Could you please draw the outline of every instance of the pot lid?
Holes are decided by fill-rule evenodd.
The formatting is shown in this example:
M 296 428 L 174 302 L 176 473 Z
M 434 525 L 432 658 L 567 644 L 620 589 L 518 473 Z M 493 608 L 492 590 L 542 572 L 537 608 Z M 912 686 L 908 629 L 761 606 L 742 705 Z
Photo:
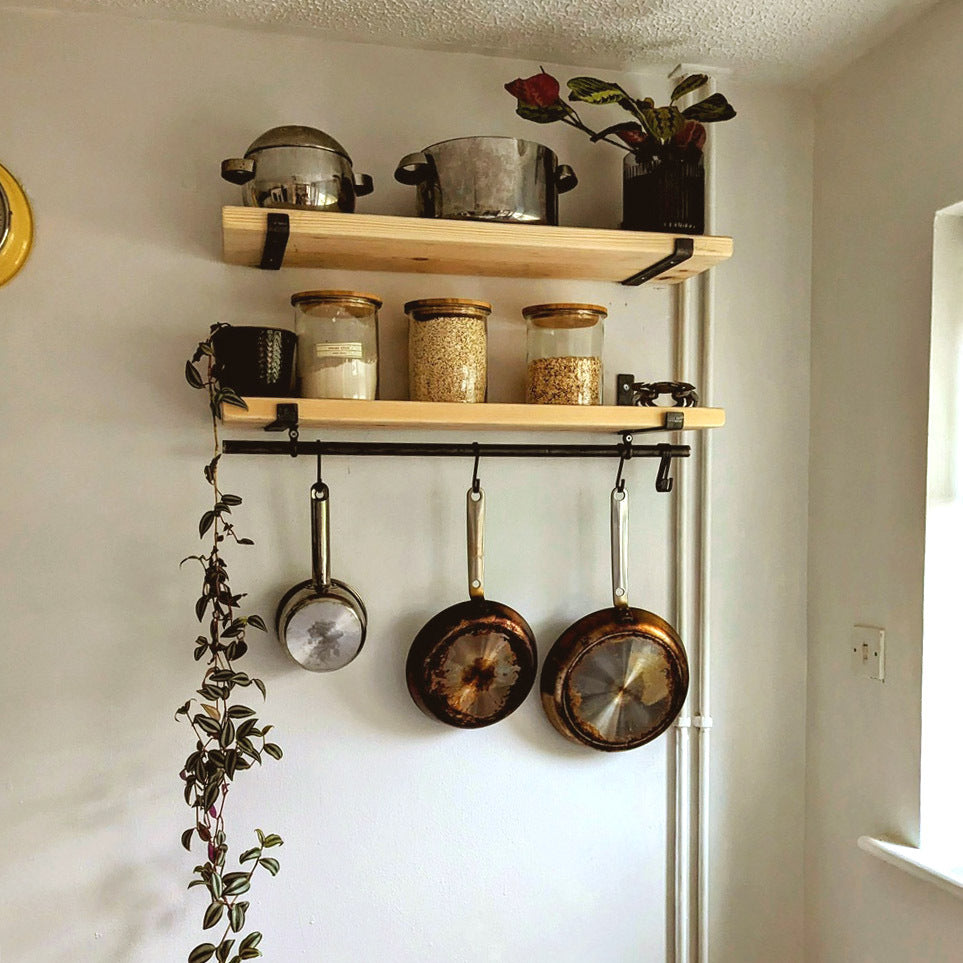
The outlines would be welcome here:
M 332 137 L 321 130 L 309 126 L 289 125 L 272 128 L 261 135 L 247 148 L 246 156 L 267 148 L 282 147 L 306 147 L 332 151 L 345 157 L 350 163 L 350 158 L 343 146 Z

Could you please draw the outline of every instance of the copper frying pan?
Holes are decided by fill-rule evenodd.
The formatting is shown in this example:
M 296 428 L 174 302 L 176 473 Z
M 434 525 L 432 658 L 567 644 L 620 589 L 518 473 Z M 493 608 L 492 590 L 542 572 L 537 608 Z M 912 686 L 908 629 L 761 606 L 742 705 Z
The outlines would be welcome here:
M 534 636 L 528 623 L 513 608 L 484 598 L 484 492 L 480 488 L 467 491 L 469 599 L 451 606 L 435 616 L 418 632 L 409 650 L 406 667 L 408 689 L 414 702 L 430 717 L 457 728 L 479 728 L 501 721 L 521 705 L 535 682 L 537 658 Z
M 588 614 L 565 630 L 552 647 L 543 666 L 540 684 L 543 708 L 554 727 L 572 741 L 600 751 L 620 751 L 636 748 L 656 738 L 669 727 L 684 705 L 689 678 L 687 657 L 681 640 L 672 626 L 656 614 L 628 606 L 626 583 L 627 554 L 626 547 L 628 496 L 624 488 L 615 488 L 611 496 L 613 607 Z

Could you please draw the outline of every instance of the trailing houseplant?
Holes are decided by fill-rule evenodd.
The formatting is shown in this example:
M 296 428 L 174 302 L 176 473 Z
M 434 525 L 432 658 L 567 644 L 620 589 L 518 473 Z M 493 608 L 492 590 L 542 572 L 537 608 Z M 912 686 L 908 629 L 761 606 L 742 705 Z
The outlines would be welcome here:
M 265 631 L 266 625 L 258 615 L 238 615 L 244 594 L 236 594 L 230 586 L 227 565 L 221 551 L 226 542 L 252 546 L 253 540 L 238 535 L 232 520 L 232 508 L 241 504 L 241 497 L 221 491 L 218 478 L 219 450 L 218 422 L 224 404 L 247 407 L 233 389 L 218 383 L 212 337 L 223 325 L 215 324 L 206 340 L 200 342 L 184 373 L 190 386 L 207 392 L 213 433 L 213 458 L 204 468 L 204 476 L 213 493 L 213 504 L 199 519 L 199 535 L 212 539 L 207 554 L 190 555 L 184 561 L 197 561 L 203 572 L 203 586 L 194 607 L 198 621 L 206 624 L 206 632 L 194 639 L 194 660 L 204 664 L 204 676 L 197 692 L 178 709 L 175 716 L 190 723 L 197 740 L 180 773 L 186 802 L 193 812 L 193 825 L 181 835 L 182 846 L 190 852 L 195 835 L 205 849 L 206 861 L 194 867 L 190 888 L 204 886 L 209 898 L 203 917 L 203 929 L 219 931 L 219 935 L 194 947 L 188 955 L 188 963 L 234 963 L 260 957 L 261 932 L 252 931 L 243 936 L 249 902 L 241 898 L 250 890 L 252 877 L 259 869 L 276 876 L 280 862 L 266 851 L 282 845 L 281 837 L 256 830 L 257 844 L 241 854 L 236 871 L 226 872 L 229 847 L 225 823 L 225 805 L 237 773 L 262 762 L 265 755 L 280 760 L 283 750 L 267 739 L 271 725 L 262 726 L 254 709 L 236 700 L 240 693 L 253 686 L 266 696 L 265 682 L 235 668 L 249 648 L 245 638 L 248 627 Z M 196 363 L 206 361 L 206 373 L 199 371 Z
M 559 81 L 543 70 L 539 74 L 505 83 L 505 89 L 517 99 L 516 113 L 527 120 L 541 124 L 562 122 L 587 134 L 593 142 L 609 143 L 627 152 L 623 170 L 623 228 L 702 234 L 704 227 L 704 178 L 703 155 L 706 133 L 704 124 L 725 121 L 737 115 L 723 94 L 717 92 L 681 110 L 676 102 L 703 87 L 709 81 L 705 73 L 686 76 L 675 85 L 669 104 L 658 108 L 652 98 L 635 99 L 618 84 L 583 75 L 568 80 L 568 101 L 596 105 L 617 104 L 633 118 L 596 130 L 586 124 L 573 106 L 561 98 Z

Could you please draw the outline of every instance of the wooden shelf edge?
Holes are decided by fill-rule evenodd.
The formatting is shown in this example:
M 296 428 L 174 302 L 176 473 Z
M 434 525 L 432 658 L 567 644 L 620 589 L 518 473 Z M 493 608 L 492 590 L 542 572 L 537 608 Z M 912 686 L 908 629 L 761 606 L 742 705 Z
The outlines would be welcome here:
M 684 430 L 722 427 L 725 422 L 725 410 L 718 408 L 685 408 L 606 406 L 565 406 L 491 403 L 471 404 L 395 401 L 368 401 L 312 399 L 245 398 L 248 410 L 230 406 L 224 406 L 223 424 L 228 427 L 260 429 L 276 419 L 276 405 L 287 402 L 298 404 L 300 428 L 320 427 L 354 429 L 445 429 L 452 430 L 617 432 L 663 428 L 667 411 L 682 411 L 684 415 Z
M 722 236 L 696 236 L 603 229 L 508 224 L 380 215 L 331 213 L 289 210 L 290 233 L 282 266 L 490 276 L 620 281 L 672 254 L 677 237 L 691 237 L 694 243 L 694 256 L 653 279 L 657 283 L 678 283 L 732 257 L 733 239 Z M 270 209 L 228 206 L 222 209 L 223 259 L 228 263 L 259 266 Z

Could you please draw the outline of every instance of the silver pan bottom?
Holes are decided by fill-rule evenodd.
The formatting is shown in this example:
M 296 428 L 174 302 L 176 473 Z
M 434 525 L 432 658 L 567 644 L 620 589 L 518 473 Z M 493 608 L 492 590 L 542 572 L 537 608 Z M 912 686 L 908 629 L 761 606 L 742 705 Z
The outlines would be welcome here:
M 322 598 L 305 602 L 291 614 L 287 622 L 284 637 L 288 652 L 302 666 L 310 671 L 325 672 L 340 669 L 356 657 L 363 645 L 365 629 L 357 611 L 344 601 L 336 598 Z

